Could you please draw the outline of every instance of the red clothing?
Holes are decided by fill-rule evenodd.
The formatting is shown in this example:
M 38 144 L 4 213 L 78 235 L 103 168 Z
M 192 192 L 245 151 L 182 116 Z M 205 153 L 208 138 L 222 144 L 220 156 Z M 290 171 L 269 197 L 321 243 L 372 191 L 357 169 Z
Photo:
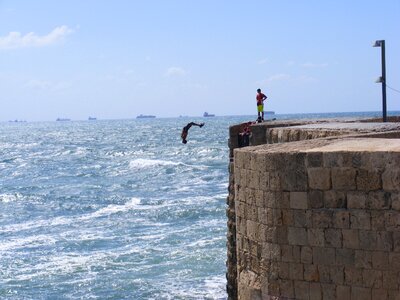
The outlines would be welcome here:
M 257 103 L 257 105 L 262 105 L 263 103 L 263 99 L 264 101 L 267 97 L 262 93 L 257 93 L 256 97 Z

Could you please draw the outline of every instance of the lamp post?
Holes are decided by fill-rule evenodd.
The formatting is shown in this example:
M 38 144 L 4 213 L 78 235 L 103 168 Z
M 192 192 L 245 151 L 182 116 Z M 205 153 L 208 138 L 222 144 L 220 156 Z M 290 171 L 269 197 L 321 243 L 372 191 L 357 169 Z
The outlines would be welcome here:
M 380 47 L 381 49 L 381 55 L 382 75 L 378 79 L 376 82 L 381 82 L 382 84 L 382 104 L 383 122 L 387 122 L 387 117 L 386 96 L 386 77 L 385 56 L 385 40 L 377 40 L 373 45 L 373 47 Z

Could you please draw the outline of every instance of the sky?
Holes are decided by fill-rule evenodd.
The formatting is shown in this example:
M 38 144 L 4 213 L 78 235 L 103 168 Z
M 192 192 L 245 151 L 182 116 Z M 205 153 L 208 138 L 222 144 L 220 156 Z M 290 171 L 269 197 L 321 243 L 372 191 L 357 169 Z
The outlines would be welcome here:
M 268 97 L 265 108 L 278 114 L 368 111 L 382 111 L 382 85 L 374 82 L 381 74 L 381 49 L 372 47 L 374 40 L 386 40 L 386 74 L 388 86 L 400 91 L 400 0 L 339 0 L 333 1 L 295 0 L 145 0 L 108 1 L 92 0 L 35 0 L 0 0 L 0 120 L 52 121 L 59 117 L 84 120 L 91 116 L 101 119 L 129 119 L 141 114 L 152 114 L 158 117 L 201 116 L 205 111 L 218 115 L 256 115 L 256 89 L 260 88 Z M 400 110 L 400 93 L 387 89 L 387 110 Z

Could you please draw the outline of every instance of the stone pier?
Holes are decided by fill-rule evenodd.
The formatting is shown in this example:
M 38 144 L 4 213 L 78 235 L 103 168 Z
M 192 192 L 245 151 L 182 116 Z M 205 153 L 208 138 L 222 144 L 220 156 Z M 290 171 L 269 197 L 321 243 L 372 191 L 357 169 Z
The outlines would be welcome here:
M 238 134 L 245 125 L 238 125 L 230 127 L 230 173 L 227 215 L 228 219 L 227 259 L 228 299 L 399 299 L 400 295 L 400 122 L 380 123 L 375 120 L 364 122 L 357 120 L 320 120 L 312 121 L 269 122 L 251 126 L 252 134 L 249 147 L 238 148 Z

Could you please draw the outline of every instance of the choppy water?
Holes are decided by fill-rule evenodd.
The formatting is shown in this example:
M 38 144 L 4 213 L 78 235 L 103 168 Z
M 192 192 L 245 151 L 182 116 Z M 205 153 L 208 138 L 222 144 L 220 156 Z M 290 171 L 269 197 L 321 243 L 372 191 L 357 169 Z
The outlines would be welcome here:
M 192 119 L 181 118 L 171 119 L 30 123 L 1 123 L 0 129 L 0 299 L 225 299 L 226 223 L 225 210 L 228 180 L 228 126 L 250 119 L 247 117 L 217 117 Z M 190 129 L 187 146 L 180 142 L 181 128 L 191 120 L 207 122 L 203 128 L 194 127 Z
M 225 209 L 228 176 L 227 138 L 228 126 L 238 122 L 244 118 L 213 118 L 196 120 L 207 122 L 203 128 L 193 127 L 189 130 L 188 145 L 180 143 L 180 133 L 183 126 L 192 119 L 171 119 L 76 122 L 20 123 L 4 123 L 0 125 L 0 297 L 20 299 L 92 298 L 105 299 L 221 299 L 225 299 L 225 262 L 226 258 L 225 239 L 226 226 Z

